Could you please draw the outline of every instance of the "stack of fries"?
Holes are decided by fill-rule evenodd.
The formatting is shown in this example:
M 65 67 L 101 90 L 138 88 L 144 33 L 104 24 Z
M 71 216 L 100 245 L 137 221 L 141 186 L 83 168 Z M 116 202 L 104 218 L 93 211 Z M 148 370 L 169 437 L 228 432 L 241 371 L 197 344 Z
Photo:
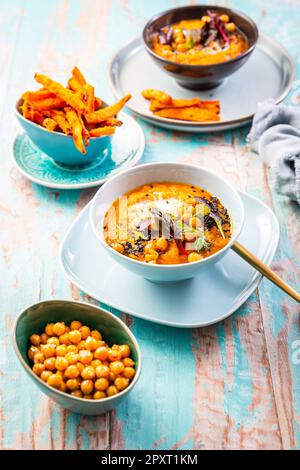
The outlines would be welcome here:
M 85 154 L 91 137 L 99 137 L 114 134 L 116 126 L 122 125 L 122 122 L 116 119 L 117 114 L 131 97 L 131 95 L 127 95 L 118 102 L 111 106 L 103 107 L 102 100 L 94 95 L 94 87 L 88 83 L 78 68 L 74 67 L 72 71 L 72 75 L 68 82 L 67 88 L 43 74 L 35 74 L 35 80 L 44 87 L 37 91 L 28 91 L 22 95 L 23 101 L 20 110 L 25 118 L 34 122 L 42 126 L 51 131 L 57 131 L 62 132 L 67 135 L 72 135 L 74 140 L 74 144 L 81 153 Z
M 150 110 L 157 116 L 179 120 L 183 120 L 201 122 L 205 122 L 220 121 L 220 102 L 216 100 L 202 100 L 198 97 L 190 99 L 175 99 L 166 93 L 162 91 L 150 89 L 147 89 L 142 92 L 143 97 L 150 100 Z

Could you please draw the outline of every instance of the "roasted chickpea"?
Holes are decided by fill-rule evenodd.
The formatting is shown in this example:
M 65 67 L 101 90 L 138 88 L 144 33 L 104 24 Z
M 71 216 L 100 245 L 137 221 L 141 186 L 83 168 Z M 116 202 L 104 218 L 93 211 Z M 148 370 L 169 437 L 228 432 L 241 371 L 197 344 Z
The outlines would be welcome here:
M 194 262 L 202 259 L 202 258 L 201 254 L 194 252 L 193 252 L 188 255 L 188 262 Z
M 69 345 L 71 344 L 71 342 L 69 338 L 69 334 L 67 333 L 65 333 L 59 337 L 60 344 Z
M 86 348 L 85 344 L 85 340 L 80 341 L 77 345 L 77 347 L 78 351 L 83 350 L 87 349 Z
M 49 343 L 48 343 L 44 345 L 41 345 L 41 351 L 44 355 L 46 358 L 55 356 L 56 354 L 56 348 L 55 344 Z
M 39 346 L 41 342 L 41 339 L 39 335 L 38 334 L 34 334 L 30 336 L 30 342 L 35 346 Z
M 64 323 L 62 322 L 58 322 L 53 325 L 53 333 L 58 336 L 60 336 L 65 333 L 66 328 Z
M 84 364 L 90 364 L 93 359 L 93 355 L 91 351 L 87 350 L 80 350 L 79 353 L 79 360 Z
M 102 361 L 106 361 L 108 357 L 108 352 L 106 347 L 100 347 L 95 350 L 94 355 L 95 358 L 100 360 Z
M 123 363 L 125 367 L 132 367 L 136 364 L 135 363 L 130 357 L 126 357 L 123 359 Z
M 112 362 L 115 361 L 119 361 L 122 357 L 122 355 L 120 351 L 118 350 L 109 348 L 108 351 L 108 360 Z
M 81 334 L 82 339 L 85 340 L 89 335 L 90 337 L 90 328 L 86 326 L 82 326 L 79 330 Z
M 61 346 L 61 344 L 57 346 L 56 351 L 56 355 L 59 356 L 66 356 L 67 352 L 68 352 L 67 347 L 66 345 L 62 344 Z
M 40 378 L 45 382 L 47 382 L 49 378 L 52 374 L 53 373 L 49 370 L 43 370 L 41 373 Z
M 109 377 L 110 373 L 110 368 L 107 366 L 103 364 L 97 367 L 96 367 L 95 371 L 97 378 Z
M 87 350 L 93 351 L 97 349 L 98 344 L 96 339 L 90 336 L 85 340 L 85 345 Z
M 56 365 L 56 358 L 54 357 L 50 357 L 48 358 L 44 361 L 45 367 L 47 370 L 52 371 L 56 368 L 55 363 Z
M 62 382 L 62 377 L 58 374 L 52 374 L 49 378 L 48 377 L 47 384 L 53 387 L 58 389 L 61 385 L 63 381 Z
M 130 348 L 127 344 L 123 344 L 125 345 L 120 345 L 120 351 L 123 359 L 124 358 L 129 357 L 131 353 Z
M 65 357 L 69 364 L 72 365 L 70 364 L 75 364 L 77 363 L 79 359 L 79 355 L 73 352 L 68 352 Z
M 106 378 L 102 377 L 103 378 L 98 378 L 95 382 L 95 386 L 96 390 L 103 391 L 107 390 L 107 389 L 109 386 L 109 382 Z
M 83 363 L 79 362 L 77 362 L 76 366 L 80 373 L 80 375 L 82 371 L 85 367 L 85 365 Z
M 69 340 L 74 344 L 78 344 L 81 340 L 82 337 L 80 331 L 78 330 L 71 330 L 68 334 Z
M 70 326 L 70 330 L 78 330 L 82 327 L 82 323 L 79 321 L 75 320 L 71 322 Z
M 177 50 L 180 52 L 186 52 L 187 48 L 186 44 L 182 43 L 181 43 L 177 45 Z
M 236 30 L 236 26 L 235 23 L 231 22 L 232 23 L 227 23 L 225 26 L 226 30 L 230 32 L 234 32 Z
M 49 337 L 44 331 L 40 336 L 40 343 L 42 344 L 46 344 Z
M 85 380 L 81 382 L 81 390 L 84 395 L 89 395 L 93 392 L 94 386 L 94 384 L 92 380 Z
M 86 380 L 87 379 L 93 380 L 95 377 L 95 370 L 92 366 L 88 366 L 84 368 L 81 373 L 81 377 Z
M 71 365 L 67 367 L 64 373 L 64 376 L 69 379 L 73 379 L 77 378 L 80 374 L 80 372 L 76 365 Z
M 60 342 L 58 338 L 56 337 L 50 337 L 49 339 L 48 337 L 47 344 L 54 344 L 55 346 L 59 346 Z
M 45 328 L 45 332 L 49 337 L 52 336 L 53 336 L 53 328 L 54 324 L 52 323 L 48 323 L 50 324 L 47 324 Z
M 96 400 L 106 398 L 107 395 L 106 394 L 104 391 L 100 391 L 98 390 L 94 393 L 93 398 Z
M 78 390 L 80 388 L 80 384 L 79 380 L 75 378 L 76 379 L 68 379 L 66 383 L 67 388 L 72 391 Z
M 66 384 L 62 381 L 61 385 L 59 386 L 59 390 L 63 392 L 66 392 L 67 390 Z
M 134 377 L 135 373 L 135 369 L 132 367 L 125 367 L 122 373 L 122 374 L 125 378 L 132 379 Z
M 43 353 L 39 352 L 38 352 L 34 355 L 33 360 L 33 362 L 36 363 L 44 363 L 45 359 L 45 357 Z
M 102 340 L 102 336 L 101 333 L 97 330 L 92 330 L 90 336 L 95 339 L 100 341 Z
M 168 246 L 168 240 L 165 239 L 161 237 L 155 241 L 155 246 L 156 250 L 162 251 L 165 252 L 167 250 Z
M 90 364 L 91 364 L 91 365 L 94 369 L 99 366 L 101 365 L 101 361 L 97 359 L 93 359 L 95 360 L 92 360 Z
M 115 385 L 118 390 L 121 391 L 128 387 L 129 383 L 129 379 L 125 377 L 117 377 L 114 382 Z
M 63 371 L 68 368 L 69 364 L 69 363 L 65 357 L 61 356 L 59 357 L 57 357 L 56 360 L 55 365 L 57 370 L 59 371 Z
M 110 381 L 110 382 L 114 382 L 117 377 L 117 375 L 115 373 L 111 372 L 110 371 L 109 377 L 108 377 Z
M 115 361 L 110 363 L 110 368 L 111 372 L 117 375 L 121 374 L 123 372 L 124 368 L 124 364 L 120 361 Z
M 45 365 L 41 363 L 35 363 L 32 368 L 33 372 L 37 375 L 40 376 L 41 374 L 45 369 Z
M 229 16 L 225 14 L 223 14 L 219 16 L 219 19 L 224 23 L 228 23 L 229 21 Z
M 211 19 L 208 15 L 203 15 L 201 19 L 202 19 L 203 22 L 208 23 L 212 20 Z
M 111 396 L 116 395 L 118 392 L 118 390 L 115 385 L 112 385 L 107 388 L 106 393 L 108 397 Z
M 29 348 L 27 353 L 28 357 L 31 361 L 33 361 L 34 355 L 40 352 L 40 349 L 38 347 L 34 346 L 30 346 L 30 348 Z
M 150 250 L 148 250 L 148 252 L 145 256 L 145 261 L 148 261 L 157 260 L 159 256 L 159 253 L 156 251 L 152 249 Z
M 81 398 L 83 397 L 83 392 L 82 394 L 81 390 L 74 390 L 76 391 L 72 391 L 71 394 L 71 395 L 76 397 Z

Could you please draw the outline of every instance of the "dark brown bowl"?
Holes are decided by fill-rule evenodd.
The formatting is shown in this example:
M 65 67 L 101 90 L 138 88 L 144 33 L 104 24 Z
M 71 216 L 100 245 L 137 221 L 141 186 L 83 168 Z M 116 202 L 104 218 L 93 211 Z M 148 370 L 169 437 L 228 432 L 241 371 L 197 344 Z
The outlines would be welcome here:
M 221 84 L 223 80 L 237 70 L 248 60 L 256 45 L 258 37 L 258 30 L 256 25 L 253 20 L 243 13 L 236 10 L 225 7 L 212 5 L 197 5 L 172 9 L 159 14 L 150 19 L 145 26 L 143 32 L 143 38 L 146 49 L 150 56 L 159 67 L 172 77 L 182 86 L 189 89 L 207 89 L 214 88 Z M 249 48 L 242 54 L 237 57 L 227 61 L 215 64 L 205 65 L 195 65 L 181 64 L 167 60 L 153 52 L 151 48 L 153 34 L 157 32 L 163 27 L 180 21 L 198 18 L 205 14 L 208 9 L 229 15 L 231 19 L 246 37 L 249 43 Z

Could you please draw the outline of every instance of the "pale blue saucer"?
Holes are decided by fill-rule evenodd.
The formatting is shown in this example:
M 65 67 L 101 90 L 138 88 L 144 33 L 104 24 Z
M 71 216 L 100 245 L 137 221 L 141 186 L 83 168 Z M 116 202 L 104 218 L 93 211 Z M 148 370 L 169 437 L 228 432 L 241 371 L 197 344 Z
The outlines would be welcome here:
M 202 327 L 222 320 L 231 314 L 243 304 L 259 284 L 262 276 L 232 251 L 210 269 L 191 279 L 170 285 L 161 285 L 150 282 L 128 271 L 115 262 L 103 248 L 93 233 L 89 223 L 89 205 L 87 205 L 71 226 L 62 243 L 60 251 L 60 261 L 66 275 L 78 288 L 105 304 L 140 318 L 175 327 Z M 246 193 L 240 193 L 245 207 L 245 222 L 238 240 L 255 255 L 268 265 L 272 262 L 279 240 L 279 225 L 272 211 L 262 202 Z
M 120 113 L 120 118 L 123 122 L 123 125 L 117 129 L 111 140 L 110 145 L 91 163 L 85 165 L 75 166 L 69 166 L 58 163 L 40 151 L 24 133 L 17 135 L 13 145 L 13 155 L 14 163 L 22 174 L 34 182 L 48 187 L 62 189 L 77 189 L 98 186 L 105 182 L 109 177 L 115 174 L 119 171 L 134 165 L 141 159 L 145 145 L 145 140 L 143 132 L 141 128 L 132 117 L 124 113 Z

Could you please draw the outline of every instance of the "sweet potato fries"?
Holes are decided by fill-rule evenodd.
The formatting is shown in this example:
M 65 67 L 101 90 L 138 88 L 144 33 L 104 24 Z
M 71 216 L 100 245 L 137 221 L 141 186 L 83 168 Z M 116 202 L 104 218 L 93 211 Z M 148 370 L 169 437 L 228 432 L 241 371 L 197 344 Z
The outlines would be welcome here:
M 127 95 L 118 102 L 110 106 L 104 107 L 101 99 L 95 96 L 95 91 L 93 86 L 86 82 L 86 79 L 78 68 L 74 67 L 72 71 L 72 75 L 68 81 L 68 86 L 66 87 L 55 81 L 45 75 L 36 73 L 35 80 L 43 87 L 39 90 L 35 91 L 27 91 L 22 96 L 23 101 L 20 107 L 20 110 L 25 118 L 34 122 L 44 127 L 50 131 L 54 131 L 61 132 L 67 135 L 72 135 L 76 147 L 82 154 L 86 153 L 86 148 L 89 144 L 89 139 L 93 137 L 99 137 L 114 134 L 115 128 L 123 124 L 115 117 L 131 97 L 131 95 Z
M 190 99 L 174 99 L 169 95 L 162 91 L 150 89 L 147 89 L 142 92 L 143 97 L 150 100 L 150 109 L 154 115 L 166 118 L 199 122 L 205 122 L 220 121 L 220 102 L 216 100 L 202 100 L 198 97 Z

